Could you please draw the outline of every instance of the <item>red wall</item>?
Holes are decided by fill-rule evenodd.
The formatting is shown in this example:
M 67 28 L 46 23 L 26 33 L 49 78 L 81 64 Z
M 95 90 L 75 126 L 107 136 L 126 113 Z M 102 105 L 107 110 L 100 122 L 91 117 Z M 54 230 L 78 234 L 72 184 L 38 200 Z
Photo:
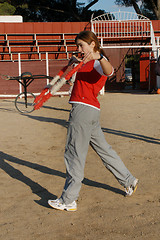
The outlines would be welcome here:
M 141 89 L 146 89 L 151 90 L 155 88 L 156 88 L 156 82 L 155 65 L 155 60 L 150 61 L 149 58 L 149 54 L 146 53 L 146 54 L 141 55 L 140 60 L 140 85 Z M 150 84 L 149 81 L 149 70 L 150 72 Z
M 90 30 L 90 23 L 86 22 L 43 22 L 26 22 L 22 23 L 0 23 L 0 34 L 11 33 L 15 34 L 16 33 L 78 33 L 83 30 Z M 28 71 L 36 75 L 42 74 L 46 74 L 46 61 L 22 61 L 22 72 Z M 19 83 L 16 81 L 6 81 L 0 77 L 0 94 L 19 94 Z M 0 73 L 6 75 L 14 76 L 18 76 L 18 62 L 1 62 L 0 67 Z M 49 61 L 49 70 L 50 76 L 54 77 L 57 73 L 63 66 L 67 64 L 66 61 Z M 39 92 L 43 89 L 46 84 L 46 80 L 36 80 L 28 87 L 28 91 L 35 92 Z M 64 85 L 64 90 L 69 87 Z
M 0 23 L 0 33 L 44 33 L 77 33 L 82 30 L 87 29 L 85 30 L 90 30 L 91 25 L 90 24 L 89 22 L 25 22 L 21 23 Z M 160 31 L 160 20 L 152 20 L 153 27 L 154 31 Z
M 8 33 L 78 33 L 86 28 L 86 29 L 90 29 L 90 23 L 86 22 L 44 22 L 26 22 L 22 23 L 0 23 L 0 32 L 1 34 Z
M 22 23 L 0 23 L 0 34 L 9 33 L 77 33 L 83 30 L 90 30 L 90 23 L 86 22 L 50 22 L 46 23 L 40 22 L 33 22 L 31 23 L 27 22 Z M 45 74 L 45 60 L 43 63 L 39 62 L 32 61 L 30 62 L 23 62 L 22 67 L 22 72 L 26 71 L 30 71 L 34 74 Z M 140 65 L 141 71 L 140 69 L 141 88 L 148 88 L 148 69 L 147 67 L 149 63 L 148 56 L 143 59 L 143 55 L 141 59 Z M 0 66 L 0 70 L 1 74 L 7 74 L 13 76 L 18 76 L 18 62 L 1 62 Z M 19 88 L 19 84 L 15 81 L 11 86 L 11 82 L 7 82 L 4 80 L 0 79 L 0 94 L 17 94 Z M 115 63 L 115 59 L 119 59 L 119 64 L 122 60 L 120 56 L 123 56 L 123 54 L 118 55 L 118 50 L 113 53 L 113 48 L 111 51 L 107 50 L 110 59 L 114 67 L 118 67 L 118 62 Z M 54 76 L 61 67 L 64 62 L 60 61 L 54 61 L 50 70 L 50 76 Z M 37 82 L 32 83 L 30 87 L 32 91 L 40 91 L 43 87 L 45 83 L 38 80 Z M 160 31 L 160 20 L 152 20 L 154 31 Z M 119 80 L 116 79 L 117 83 Z

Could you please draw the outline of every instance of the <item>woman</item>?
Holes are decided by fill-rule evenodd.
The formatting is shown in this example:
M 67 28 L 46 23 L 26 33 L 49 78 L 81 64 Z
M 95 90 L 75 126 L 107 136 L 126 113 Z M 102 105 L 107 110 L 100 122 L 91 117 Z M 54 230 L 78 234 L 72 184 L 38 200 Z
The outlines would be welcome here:
M 69 102 L 72 106 L 69 119 L 69 123 L 64 157 L 66 166 L 66 179 L 64 188 L 61 197 L 55 200 L 49 200 L 48 204 L 55 209 L 71 211 L 77 211 L 77 205 L 76 201 L 78 198 L 83 178 L 84 178 L 84 167 L 89 145 L 97 152 L 107 169 L 110 170 L 119 182 L 125 188 L 126 194 L 130 196 L 136 189 L 138 181 L 129 171 L 117 154 L 106 141 L 99 122 L 100 114 L 100 105 L 97 98 L 99 92 L 105 84 L 107 77 L 113 74 L 113 67 L 112 67 L 100 46 L 99 42 L 95 34 L 90 31 L 82 31 L 77 36 L 75 40 L 79 51 L 84 55 L 82 67 L 78 70 Z M 74 56 L 69 60 L 69 65 L 80 62 L 81 60 Z

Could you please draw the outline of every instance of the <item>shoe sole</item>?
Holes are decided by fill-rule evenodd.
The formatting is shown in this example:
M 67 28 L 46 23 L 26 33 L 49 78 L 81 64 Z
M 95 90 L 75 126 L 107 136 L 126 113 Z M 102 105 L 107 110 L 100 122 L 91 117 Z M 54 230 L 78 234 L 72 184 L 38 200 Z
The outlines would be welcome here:
M 138 181 L 134 189 L 132 194 L 136 192 L 138 185 L 137 187 Z
M 134 188 L 133 193 L 135 193 L 137 189 L 139 181 L 137 178 L 136 184 Z

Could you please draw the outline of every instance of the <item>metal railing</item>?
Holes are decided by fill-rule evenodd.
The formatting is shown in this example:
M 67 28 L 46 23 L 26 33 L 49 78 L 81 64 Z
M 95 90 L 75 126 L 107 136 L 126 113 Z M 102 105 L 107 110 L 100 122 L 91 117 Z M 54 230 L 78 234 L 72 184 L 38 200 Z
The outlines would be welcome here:
M 145 21 L 141 20 L 116 21 L 109 21 L 111 20 L 105 21 L 99 21 L 95 20 L 97 21 L 92 22 L 92 26 L 93 30 L 96 34 L 98 38 L 128 38 L 147 37 L 151 37 L 151 22 L 146 20 Z
M 139 48 L 143 47 L 144 48 L 151 47 L 154 51 L 157 49 L 152 22 L 147 18 L 145 16 L 134 13 L 127 12 L 123 12 L 117 11 L 119 12 L 106 13 L 97 17 L 91 19 L 91 29 L 97 36 L 100 39 L 102 47 L 105 48 L 103 44 L 106 39 L 120 40 L 127 39 L 131 41 L 132 43 L 135 39 L 139 39 L 142 41 L 146 41 L 149 43 L 144 46 L 144 45 L 135 46 L 132 44 L 124 46 L 116 46 L 113 44 L 109 46 L 115 48 L 113 47 L 119 48 L 117 47 L 126 48 L 133 48 L 137 47 Z

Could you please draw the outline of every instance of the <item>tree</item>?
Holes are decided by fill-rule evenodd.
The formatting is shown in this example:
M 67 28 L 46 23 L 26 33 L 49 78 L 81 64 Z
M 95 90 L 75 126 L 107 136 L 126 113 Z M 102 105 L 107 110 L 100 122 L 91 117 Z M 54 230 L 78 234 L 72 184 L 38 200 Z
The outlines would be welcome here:
M 16 9 L 15 7 L 11 5 L 7 2 L 4 2 L 0 1 L 0 15 L 13 15 Z
M 34 0 L 0 0 L 0 4 L 4 5 L 4 4 L 8 3 L 8 9 L 12 7 L 14 8 L 14 11 L 10 12 L 11 15 L 21 15 L 26 23 L 28 21 L 52 22 L 56 22 L 63 21 L 61 22 L 69 21 L 73 22 L 73 21 L 77 22 L 82 21 L 90 21 L 93 12 L 95 17 L 104 13 L 105 12 L 104 10 L 92 11 L 90 9 L 93 5 L 99 1 L 100 0 L 89 0 L 87 6 L 83 6 L 86 4 L 80 2 L 76 0 L 38 0 L 40 1 Z M 1 14 L 2 15 L 6 15 L 4 10 Z
M 136 13 L 139 14 L 143 15 L 151 19 L 160 20 L 160 0 L 116 0 L 115 2 L 117 5 L 129 7 L 133 6 L 135 10 Z M 141 2 L 141 6 L 139 7 L 138 3 Z
M 156 20 L 160 20 L 160 0 L 145 0 L 145 2 L 144 0 L 141 8 L 142 12 L 142 13 L 151 19 Z

